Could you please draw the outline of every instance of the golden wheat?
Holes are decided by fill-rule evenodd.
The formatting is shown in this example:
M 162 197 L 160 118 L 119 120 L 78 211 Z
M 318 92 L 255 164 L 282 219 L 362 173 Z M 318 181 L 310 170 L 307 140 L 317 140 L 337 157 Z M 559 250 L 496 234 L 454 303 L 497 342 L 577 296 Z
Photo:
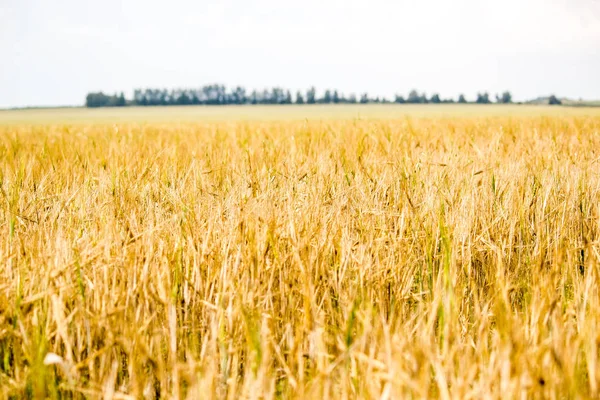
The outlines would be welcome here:
M 0 127 L 0 393 L 1 397 L 214 398 L 571 398 L 600 396 L 600 309 L 599 286 L 600 116 L 592 115 L 426 117 L 371 120 L 184 122 L 7 125 Z

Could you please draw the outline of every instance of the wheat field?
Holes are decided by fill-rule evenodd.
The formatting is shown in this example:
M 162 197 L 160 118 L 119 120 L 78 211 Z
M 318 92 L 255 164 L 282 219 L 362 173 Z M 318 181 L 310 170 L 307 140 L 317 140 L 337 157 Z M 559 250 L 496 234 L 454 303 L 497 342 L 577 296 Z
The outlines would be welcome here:
M 0 397 L 5 398 L 250 398 L 372 399 L 592 398 L 600 396 L 600 112 L 591 110 L 529 112 L 489 111 L 483 107 L 466 112 L 380 115 L 357 118 L 346 114 L 327 119 L 302 115 L 212 120 L 116 120 L 9 122 L 0 125 Z

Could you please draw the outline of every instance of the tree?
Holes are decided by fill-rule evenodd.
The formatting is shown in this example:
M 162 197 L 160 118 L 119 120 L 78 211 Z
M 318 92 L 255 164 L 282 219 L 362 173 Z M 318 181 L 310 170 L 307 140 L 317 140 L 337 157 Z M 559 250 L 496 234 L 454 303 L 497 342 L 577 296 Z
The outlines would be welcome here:
M 258 90 L 253 90 L 250 95 L 250 96 L 249 100 L 250 104 L 254 105 L 258 104 L 259 95 L 257 91 Z
M 282 88 L 274 87 L 273 89 L 272 87 L 271 95 L 270 104 L 284 104 L 286 99 L 285 98 L 285 94 Z
M 336 104 L 340 102 L 340 98 L 337 90 L 333 91 L 332 102 Z
M 411 90 L 408 97 L 406 101 L 408 103 L 414 104 L 427 103 L 427 98 L 425 94 L 421 95 L 415 90 Z
M 126 100 L 123 92 L 121 92 L 118 98 L 117 102 L 117 106 L 124 107 L 122 106 L 126 106 Z
M 385 97 L 375 96 L 371 98 L 365 93 L 358 97 L 354 93 L 346 97 L 336 89 L 329 89 L 324 92 L 322 97 L 318 99 L 315 87 L 308 89 L 305 93 L 298 91 L 294 97 L 290 90 L 280 87 L 273 87 L 258 91 L 246 92 L 245 88 L 241 86 L 229 88 L 219 84 L 209 84 L 198 88 L 164 89 L 151 88 L 141 89 L 134 89 L 132 100 L 128 100 L 122 91 L 113 95 L 108 95 L 101 92 L 92 92 L 87 94 L 85 101 L 86 107 L 120 107 L 130 105 L 144 106 L 175 105 L 186 105 L 190 104 L 199 105 L 253 104 L 280 104 L 351 103 L 387 103 L 391 101 Z M 396 94 L 392 101 L 397 104 L 408 103 L 418 104 L 433 103 L 454 103 L 454 99 L 448 98 L 442 99 L 438 93 L 433 93 L 430 98 L 416 90 L 411 90 L 407 98 Z M 509 91 L 495 94 L 494 99 L 496 103 L 505 104 L 514 102 Z M 477 93 L 476 103 L 483 104 L 489 104 L 492 100 L 487 92 Z M 562 104 L 560 99 L 553 95 L 547 98 L 548 104 Z M 460 93 L 457 102 L 462 104 L 467 103 L 465 96 Z
M 554 95 L 550 95 L 552 96 L 549 96 L 548 103 L 550 105 L 561 105 L 562 103 L 563 102 Z
M 102 92 L 98 92 L 94 93 L 89 93 L 86 97 L 86 107 L 94 108 L 99 107 L 111 107 L 122 106 L 126 105 L 126 101 L 123 93 L 120 95 L 114 95 L 110 96 L 105 94 Z
M 182 91 L 176 98 L 175 102 L 179 105 L 187 105 L 191 104 L 191 98 L 187 95 L 185 91 Z
M 323 97 L 323 98 L 318 102 L 327 104 L 332 102 L 332 95 L 330 90 L 326 90 Z
M 162 90 L 161 92 L 160 90 L 159 100 L 159 104 L 162 105 L 168 105 L 168 95 L 167 90 Z
M 306 98 L 306 103 L 309 104 L 315 104 L 316 102 L 316 91 L 314 87 L 312 87 L 307 91 Z
M 103 107 L 107 105 L 108 103 L 108 96 L 101 92 L 97 92 L 99 93 L 89 93 L 86 97 L 86 107 L 91 107 L 89 108 L 98 107 Z
M 244 104 L 247 102 L 246 89 L 238 85 L 231 94 L 229 103 L 238 104 Z
M 506 91 L 504 92 L 503 92 L 501 96 L 497 94 L 496 95 L 496 101 L 497 103 L 506 104 L 512 103 L 512 96 L 510 92 Z
M 489 94 L 486 92 L 482 93 L 478 93 L 477 96 L 476 103 L 479 104 L 488 104 L 492 102 L 489 99 Z

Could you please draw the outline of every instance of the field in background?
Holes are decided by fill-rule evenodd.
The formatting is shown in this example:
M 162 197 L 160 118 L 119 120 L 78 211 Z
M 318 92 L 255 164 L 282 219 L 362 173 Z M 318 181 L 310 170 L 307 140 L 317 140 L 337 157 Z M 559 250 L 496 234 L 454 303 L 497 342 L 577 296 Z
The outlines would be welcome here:
M 178 122 L 257 121 L 325 120 L 354 119 L 395 119 L 409 117 L 442 117 L 453 118 L 459 116 L 485 117 L 496 116 L 553 116 L 600 115 L 600 108 L 570 107 L 562 107 L 538 105 L 460 105 L 456 104 L 426 105 L 414 105 L 376 104 L 362 105 L 352 105 L 250 106 L 193 106 L 100 108 L 96 109 L 84 108 L 33 109 L 17 110 L 0 110 L 0 125 L 17 124 L 68 124 L 126 122 L 139 123 Z
M 258 107 L 1 111 L 0 119 L 0 396 L 144 398 L 484 398 L 586 398 L 600 395 L 600 252 L 599 236 L 600 169 L 600 111 L 578 108 L 475 106 L 342 106 L 338 107 Z

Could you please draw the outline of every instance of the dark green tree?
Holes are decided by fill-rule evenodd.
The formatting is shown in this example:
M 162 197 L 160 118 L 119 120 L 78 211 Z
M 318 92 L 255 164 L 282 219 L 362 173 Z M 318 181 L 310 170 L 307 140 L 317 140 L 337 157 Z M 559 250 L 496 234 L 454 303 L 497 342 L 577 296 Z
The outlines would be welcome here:
M 229 103 L 238 104 L 245 104 L 247 101 L 246 89 L 240 86 L 237 86 L 233 91 L 231 94 Z
M 306 98 L 306 103 L 309 104 L 315 104 L 316 102 L 316 89 L 313 87 L 312 87 L 307 91 Z
M 187 94 L 185 91 L 180 91 L 182 92 L 177 95 L 176 94 L 175 102 L 176 104 L 181 105 L 188 105 L 192 103 L 191 99 Z
M 500 95 L 496 94 L 496 101 L 497 103 L 506 104 L 512 103 L 512 96 L 510 92 L 506 91 Z
M 411 90 L 406 101 L 408 103 L 415 104 L 426 103 L 427 99 L 425 95 L 421 95 L 415 90 Z
M 491 102 L 489 98 L 489 94 L 486 92 L 482 93 L 478 93 L 477 96 L 476 103 L 479 104 L 490 104 Z
M 339 103 L 340 103 L 340 97 L 337 90 L 333 91 L 332 102 L 336 104 Z
M 548 104 L 551 105 L 561 105 L 562 103 L 563 102 L 554 95 L 550 95 L 548 99 Z
M 94 93 L 89 93 L 86 97 L 86 107 L 94 108 L 99 107 L 113 107 L 122 106 L 126 105 L 126 101 L 122 92 L 121 95 L 107 95 L 102 92 L 98 92 Z
M 406 101 L 403 96 L 397 94 L 396 93 L 394 102 L 399 104 L 403 104 L 407 102 Z
M 323 96 L 323 98 L 318 102 L 322 103 L 327 104 L 332 102 L 332 95 L 330 90 L 326 90 Z
M 120 107 L 126 106 L 126 100 L 123 92 L 121 92 L 118 98 L 117 103 L 116 105 Z

